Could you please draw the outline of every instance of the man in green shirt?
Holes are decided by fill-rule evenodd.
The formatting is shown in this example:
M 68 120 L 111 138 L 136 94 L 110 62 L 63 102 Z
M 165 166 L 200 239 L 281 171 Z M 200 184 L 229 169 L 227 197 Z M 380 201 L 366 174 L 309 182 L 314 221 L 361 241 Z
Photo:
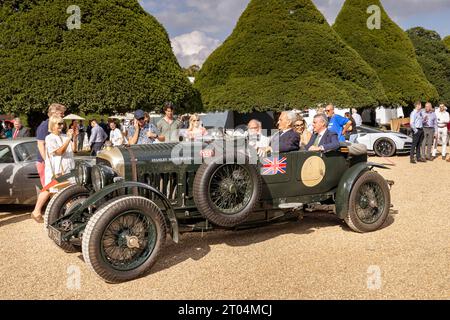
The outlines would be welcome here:
M 172 142 L 179 142 L 179 130 L 181 127 L 181 122 L 174 118 L 174 105 L 170 102 L 166 102 L 163 108 L 165 115 L 157 124 L 157 127 L 160 133 L 160 138 L 164 137 L 163 141 L 167 143 Z

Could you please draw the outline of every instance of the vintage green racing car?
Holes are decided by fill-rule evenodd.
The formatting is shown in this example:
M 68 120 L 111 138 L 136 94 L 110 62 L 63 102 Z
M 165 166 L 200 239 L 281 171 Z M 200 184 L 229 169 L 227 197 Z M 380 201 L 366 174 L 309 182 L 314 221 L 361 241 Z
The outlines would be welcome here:
M 367 153 L 351 153 L 346 145 L 337 150 L 325 153 L 299 151 L 287 153 L 273 153 L 260 158 L 236 139 L 225 142 L 166 143 L 109 148 L 98 154 L 95 165 L 80 163 L 73 172 L 78 183 L 62 190 L 51 199 L 45 212 L 45 223 L 50 238 L 67 252 L 78 251 L 81 246 L 84 260 L 94 272 L 106 281 L 114 283 L 131 280 L 146 274 L 158 259 L 168 235 L 177 243 L 181 233 L 192 231 L 206 231 L 215 228 L 233 229 L 256 226 L 299 218 L 304 210 L 315 204 L 326 204 L 334 208 L 334 213 L 356 232 L 370 232 L 379 229 L 384 223 L 390 212 L 390 189 L 393 182 L 385 180 L 379 173 L 373 171 L 373 167 L 386 168 L 382 165 L 367 162 Z

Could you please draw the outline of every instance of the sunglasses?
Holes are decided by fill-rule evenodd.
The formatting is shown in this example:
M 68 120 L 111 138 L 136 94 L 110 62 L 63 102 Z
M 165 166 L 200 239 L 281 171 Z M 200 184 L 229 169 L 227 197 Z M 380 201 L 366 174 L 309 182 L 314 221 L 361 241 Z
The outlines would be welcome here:
M 199 122 L 201 120 L 191 120 L 194 122 Z
M 136 119 L 139 121 L 141 121 L 145 120 L 144 116 L 143 118 Z
M 331 112 L 333 110 L 324 110 L 327 112 Z
M 57 123 L 58 126 L 63 126 L 65 124 L 63 123 Z

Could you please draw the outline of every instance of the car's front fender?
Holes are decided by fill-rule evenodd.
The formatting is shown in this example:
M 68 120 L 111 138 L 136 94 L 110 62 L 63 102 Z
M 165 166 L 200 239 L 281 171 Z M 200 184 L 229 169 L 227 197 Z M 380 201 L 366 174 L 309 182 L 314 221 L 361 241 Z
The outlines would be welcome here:
M 74 214 L 81 213 L 105 198 L 105 197 L 114 192 L 123 189 L 127 189 L 132 191 L 138 189 L 143 189 L 148 190 L 159 198 L 165 207 L 165 212 L 170 222 L 170 229 L 172 238 L 174 242 L 178 243 L 179 239 L 179 232 L 178 223 L 176 218 L 175 213 L 168 199 L 158 190 L 153 187 L 146 184 L 137 182 L 129 181 L 122 182 L 117 182 L 113 184 L 107 186 L 98 192 L 96 192 L 87 199 L 81 204 L 74 207 L 68 214 Z
M 364 172 L 372 170 L 373 167 L 376 167 L 386 169 L 390 169 L 383 165 L 375 163 L 365 162 L 367 163 L 359 163 L 349 168 L 344 174 L 341 178 L 338 186 L 335 198 L 336 214 L 339 218 L 343 219 L 348 211 L 348 206 L 350 194 L 354 184 L 357 180 Z

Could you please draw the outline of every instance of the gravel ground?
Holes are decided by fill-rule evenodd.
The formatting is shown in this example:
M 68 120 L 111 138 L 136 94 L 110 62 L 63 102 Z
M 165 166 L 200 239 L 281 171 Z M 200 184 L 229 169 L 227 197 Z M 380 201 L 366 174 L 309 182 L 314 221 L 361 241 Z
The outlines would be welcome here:
M 383 229 L 369 234 L 358 234 L 351 231 L 334 216 L 322 213 L 306 216 L 303 221 L 243 231 L 183 234 L 179 245 L 170 242 L 150 275 L 131 282 L 113 285 L 105 283 L 85 266 L 81 253 L 66 254 L 52 243 L 41 226 L 29 219 L 29 207 L 0 206 L 0 298 L 5 299 L 448 299 L 450 295 L 450 251 L 450 164 L 439 159 L 425 164 L 410 165 L 408 156 L 389 159 L 396 165 L 390 170 L 379 171 L 384 177 L 396 181 L 392 192 L 393 212 Z M 79 287 L 74 275 L 79 271 L 80 277 Z M 375 277 L 379 270 L 381 276 L 378 283 Z M 371 158 L 378 163 L 384 162 L 379 158 Z

